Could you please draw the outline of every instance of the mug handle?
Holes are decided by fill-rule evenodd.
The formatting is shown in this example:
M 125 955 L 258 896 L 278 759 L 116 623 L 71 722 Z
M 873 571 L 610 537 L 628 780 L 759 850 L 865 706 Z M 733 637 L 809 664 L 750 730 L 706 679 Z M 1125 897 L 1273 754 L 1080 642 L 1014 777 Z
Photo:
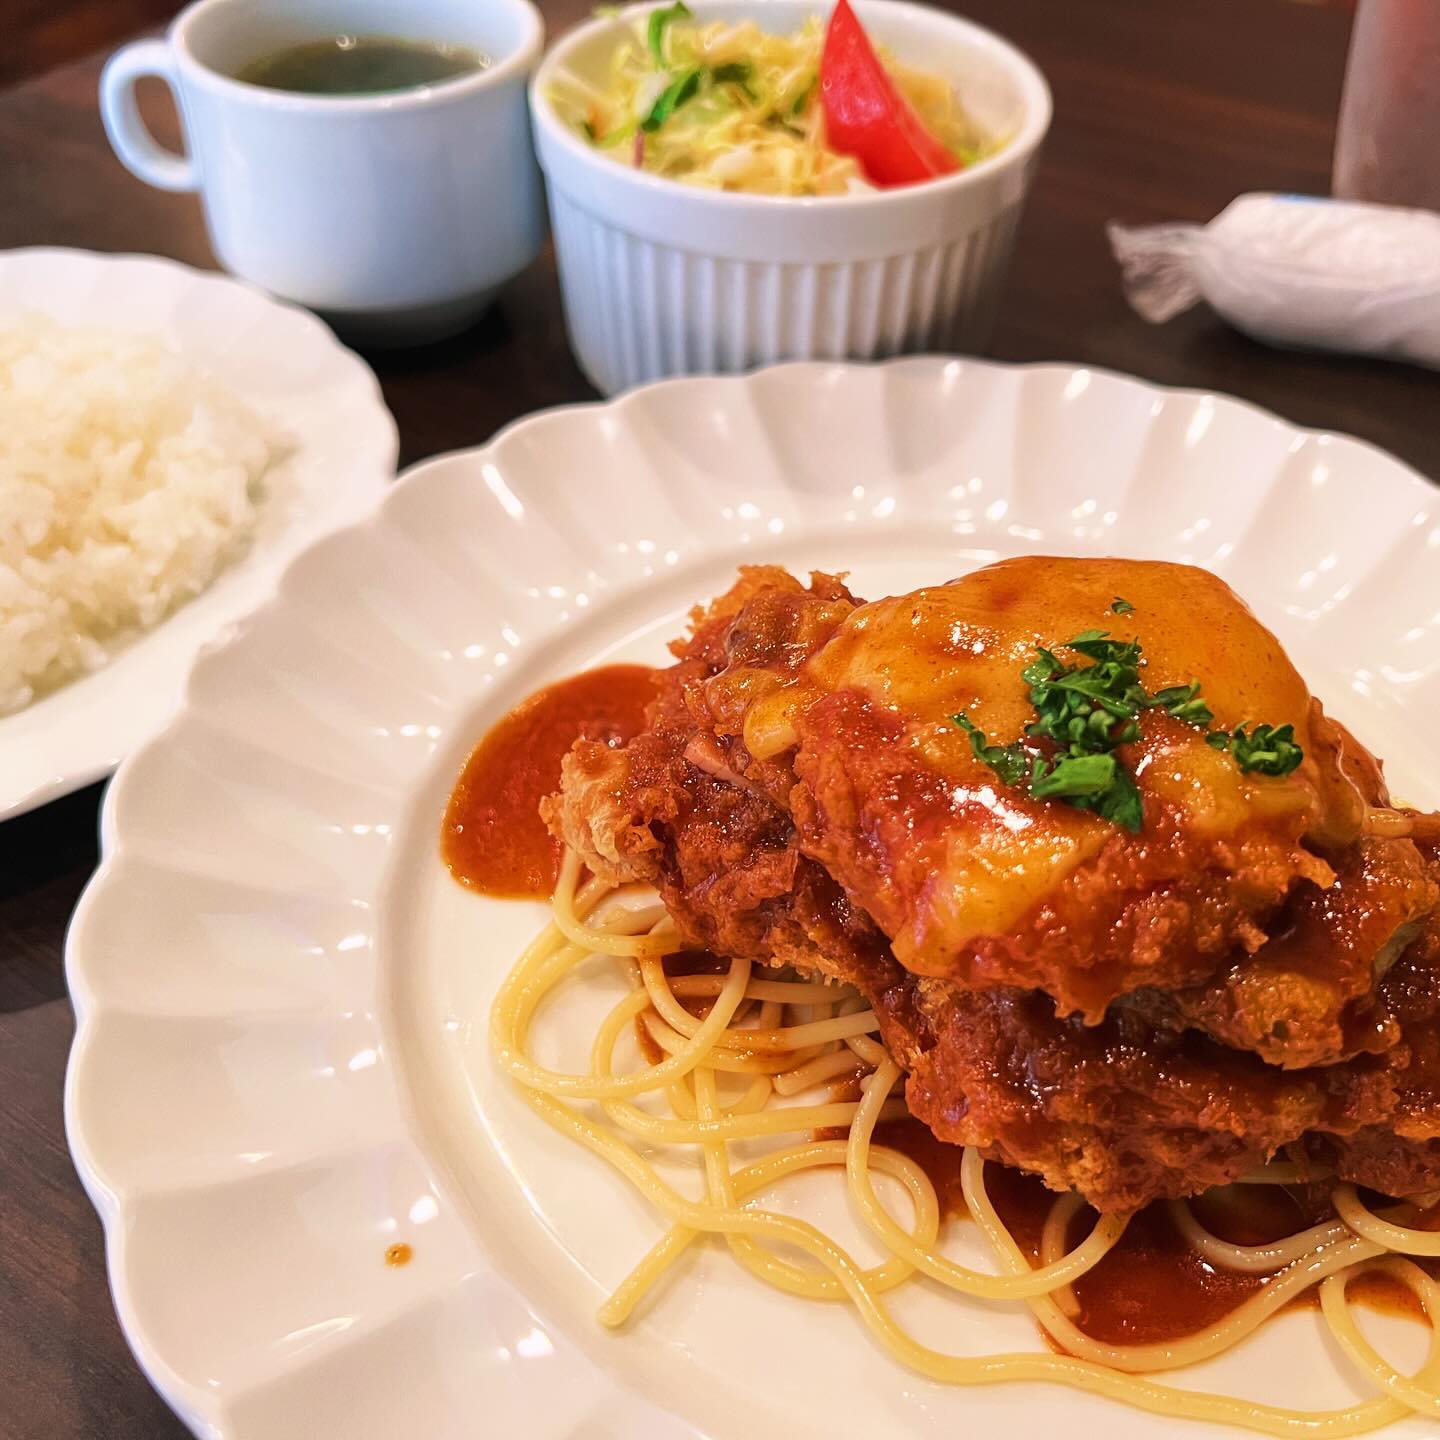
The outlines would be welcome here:
M 168 85 L 184 122 L 178 91 L 176 66 L 167 40 L 149 39 L 127 44 L 110 58 L 103 70 L 100 83 L 100 107 L 105 131 L 114 151 L 128 170 L 141 180 L 165 191 L 183 192 L 199 190 L 200 180 L 198 168 L 192 154 L 178 155 L 159 145 L 142 120 L 135 97 L 135 82 L 144 75 L 160 78 Z

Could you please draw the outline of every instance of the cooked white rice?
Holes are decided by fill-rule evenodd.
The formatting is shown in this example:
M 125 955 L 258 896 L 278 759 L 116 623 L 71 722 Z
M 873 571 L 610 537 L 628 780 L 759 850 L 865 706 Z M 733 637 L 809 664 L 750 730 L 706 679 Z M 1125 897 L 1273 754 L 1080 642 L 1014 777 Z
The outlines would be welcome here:
M 103 665 L 114 649 L 205 589 L 247 546 L 255 528 L 261 478 L 272 458 L 272 444 L 258 415 L 156 338 L 64 327 L 45 318 L 0 327 L 0 715 L 18 709 L 59 684 Z

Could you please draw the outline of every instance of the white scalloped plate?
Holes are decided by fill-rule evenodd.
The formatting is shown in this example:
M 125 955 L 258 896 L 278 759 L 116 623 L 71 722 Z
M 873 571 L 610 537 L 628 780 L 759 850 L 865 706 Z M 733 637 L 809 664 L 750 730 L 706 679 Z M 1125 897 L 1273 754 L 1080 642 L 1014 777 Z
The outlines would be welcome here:
M 520 422 L 483 449 L 430 461 L 403 479 L 373 518 L 312 548 L 290 568 L 275 599 L 195 667 L 183 708 L 165 733 L 124 765 L 105 806 L 103 864 L 72 925 L 68 971 L 80 1018 L 66 1101 L 71 1147 L 107 1227 L 111 1279 L 121 1320 L 141 1362 L 170 1402 L 202 1434 L 252 1440 L 331 1436 L 716 1437 L 1066 1435 L 1112 1439 L 1176 1433 L 1176 1427 L 1091 1397 L 1033 1385 L 950 1391 L 902 1372 L 872 1347 L 851 1312 L 774 1295 L 708 1251 L 627 1334 L 602 1334 L 593 1308 L 659 1231 L 627 1187 L 543 1127 L 489 1064 L 485 1014 L 498 979 L 543 912 L 462 894 L 438 864 L 436 833 L 450 781 L 483 728 L 538 684 L 612 657 L 657 660 L 691 602 L 715 592 L 743 559 L 848 569 L 866 595 L 941 579 L 998 555 L 1045 550 L 1190 559 L 1223 572 L 1280 633 L 1329 705 L 1388 757 L 1398 790 L 1416 802 L 1438 801 L 1432 718 L 1440 701 L 1440 527 L 1436 493 L 1391 458 L 1350 439 L 1302 432 L 1241 403 L 1083 370 L 921 358 L 874 368 L 800 364 L 742 378 L 682 380 Z M 1343 1403 L 1352 1392 L 1310 1313 L 1293 1313 L 1186 1382 L 1313 1404 Z M 965 1351 L 1039 1344 L 1027 1317 L 921 1291 L 903 1309 L 930 1339 Z M 1419 1344 L 1419 1328 L 1392 1321 L 1401 1357 Z M 381 1263 L 392 1241 L 414 1246 L 407 1267 Z M 829 1204 L 797 1189 L 788 1204 Z
M 233 279 L 153 257 L 100 255 L 78 250 L 24 249 L 0 253 L 0 323 L 30 312 L 51 316 L 62 323 L 158 335 L 254 407 L 284 438 L 289 452 L 267 477 L 271 491 L 250 549 L 204 592 L 114 656 L 105 667 L 62 687 L 16 714 L 0 718 L 0 821 L 105 776 L 135 745 L 158 730 L 175 708 L 187 673 L 200 646 L 268 597 L 285 566 L 308 544 L 368 512 L 394 474 L 398 436 L 372 371 L 314 316 Z

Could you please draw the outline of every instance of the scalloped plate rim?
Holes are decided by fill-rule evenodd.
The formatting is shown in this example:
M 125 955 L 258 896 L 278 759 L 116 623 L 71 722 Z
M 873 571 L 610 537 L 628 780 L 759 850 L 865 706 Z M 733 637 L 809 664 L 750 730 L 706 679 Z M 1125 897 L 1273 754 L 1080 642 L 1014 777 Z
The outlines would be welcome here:
M 558 416 L 627 408 L 655 390 L 752 387 L 777 374 L 924 369 L 956 363 L 967 369 L 1052 373 L 1061 377 L 1083 372 L 1138 392 L 1151 392 L 1238 407 L 1306 439 L 1332 439 L 1354 444 L 1433 505 L 1438 491 L 1419 471 L 1375 443 L 1340 431 L 1297 425 L 1262 404 L 1201 387 L 1162 384 L 1100 366 L 1059 361 L 1006 362 L 976 356 L 906 355 L 879 362 L 797 361 L 762 368 L 740 375 L 692 375 L 651 382 L 609 399 L 564 403 L 530 412 L 500 427 L 484 444 L 442 452 L 411 464 L 386 488 L 370 511 L 311 541 L 295 553 L 275 577 L 268 596 L 196 652 L 195 662 L 225 653 L 291 603 L 283 585 L 288 574 L 316 551 L 356 532 L 383 526 L 394 503 L 427 477 L 458 462 L 478 462 L 511 435 Z M 136 1361 L 164 1400 L 195 1433 L 221 1440 L 228 1430 L 226 1407 L 219 1397 L 176 1374 L 147 1333 L 143 1308 L 137 1305 L 126 1274 L 126 1190 L 110 1186 L 94 1158 L 78 1112 L 87 1056 L 104 1001 L 83 978 L 80 957 L 90 911 L 112 880 L 126 847 L 115 813 L 131 767 L 143 757 L 164 748 L 195 707 L 188 679 L 182 698 L 166 722 L 121 762 L 103 800 L 100 822 L 101 860 L 77 903 L 65 937 L 65 971 L 77 1023 L 64 1078 L 64 1121 L 67 1140 L 78 1175 L 103 1224 L 107 1275 L 122 1330 Z M 188 269 L 161 257 L 127 257 Z M 373 889 L 384 887 L 384 870 Z
M 103 269 L 143 268 L 165 275 L 173 284 L 240 291 L 256 302 L 259 314 L 272 310 L 310 330 L 317 342 L 333 350 L 358 380 L 368 380 L 368 397 L 384 426 L 384 450 L 379 459 L 379 477 L 369 500 L 372 507 L 393 481 L 399 450 L 399 432 L 372 367 L 356 352 L 341 342 L 325 322 L 301 305 L 272 294 L 251 283 L 219 270 L 208 270 L 165 256 L 132 251 L 106 252 L 77 247 L 34 245 L 0 251 L 0 271 L 10 265 L 44 260 Z M 19 817 L 112 774 L 126 756 L 101 744 L 89 744 L 87 758 L 65 764 L 62 771 L 20 786 L 13 794 L 0 792 L 0 823 Z M 251 580 L 259 586 L 244 615 L 273 598 L 284 571 L 306 549 L 327 536 L 318 533 L 281 566 L 260 567 Z M 132 647 L 162 648 L 165 626 L 179 610 L 133 641 L 114 657 L 119 662 Z M 179 707 L 149 726 L 142 740 L 162 735 Z M 216 637 L 224 641 L 245 616 L 237 616 L 222 622 Z M 201 641 L 177 670 L 182 675 L 206 642 Z M 58 696 L 87 677 L 81 674 L 53 693 Z M 352 518 L 336 517 L 336 528 L 347 528 Z M 0 715 L 0 728 L 8 717 Z M 345 471 L 347 482 L 354 472 Z

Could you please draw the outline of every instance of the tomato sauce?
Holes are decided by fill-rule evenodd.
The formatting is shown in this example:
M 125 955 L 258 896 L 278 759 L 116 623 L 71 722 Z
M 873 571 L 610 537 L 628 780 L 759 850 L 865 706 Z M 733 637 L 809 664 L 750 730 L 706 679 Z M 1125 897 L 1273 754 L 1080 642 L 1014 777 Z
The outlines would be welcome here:
M 1260 1289 L 1266 1277 L 1219 1269 L 1195 1252 L 1172 1223 L 1166 1205 L 1154 1203 L 1133 1218 L 1115 1249 L 1072 1287 L 1081 1310 L 1074 1321 L 1083 1332 L 1103 1342 L 1130 1345 L 1175 1340 L 1210 1327 Z M 1191 1200 L 1196 1216 L 1213 1234 L 1234 1244 L 1268 1244 L 1316 1223 L 1316 1218 L 1286 1186 L 1246 1186 Z M 1043 1226 L 1057 1195 L 1032 1176 L 1006 1166 L 986 1166 L 986 1188 L 993 1205 L 1031 1262 L 1039 1265 Z M 878 1126 L 874 1141 L 908 1154 L 928 1173 L 946 1214 L 965 1214 L 960 1178 L 961 1147 L 937 1141 L 927 1127 L 912 1119 Z M 1379 1312 L 1424 1320 L 1423 1310 L 1411 1289 L 1386 1274 L 1371 1272 L 1350 1282 L 1349 1299 Z M 1078 1246 L 1094 1224 L 1094 1213 L 1085 1208 L 1073 1219 L 1066 1248 Z M 1291 1303 L 1300 1306 L 1318 1305 L 1318 1287 L 1313 1287 Z
M 456 881 L 480 893 L 497 898 L 549 898 L 558 878 L 562 848 L 539 817 L 540 799 L 558 790 L 562 759 L 579 737 L 616 745 L 633 738 L 643 727 L 645 709 L 655 694 L 654 669 L 622 663 L 583 672 L 532 694 L 495 725 L 473 750 L 451 795 L 442 826 L 441 854 Z
M 558 877 L 561 847 L 539 817 L 540 799 L 558 790 L 562 759 L 578 737 L 619 745 L 639 733 L 655 689 L 655 670 L 639 665 L 612 665 L 575 675 L 529 696 L 485 735 L 470 756 L 450 797 L 441 832 L 441 853 L 455 880 L 481 894 L 505 898 L 549 898 Z M 1165 1205 L 1156 1203 L 1134 1217 L 1116 1248 L 1074 1285 L 1080 1329 L 1099 1340 L 1120 1345 L 1176 1340 L 1212 1325 L 1260 1288 L 1265 1277 L 1219 1270 L 1190 1248 L 1173 1224 Z M 1238 1244 L 1265 1244 L 1315 1223 L 1297 1195 L 1280 1186 L 1246 1186 L 1192 1202 L 1198 1217 L 1215 1235 Z M 1056 1196 L 1035 1177 L 1004 1166 L 989 1165 L 986 1188 L 997 1210 L 1032 1263 L 1039 1263 L 1042 1230 Z M 911 1156 L 930 1176 L 945 1214 L 965 1214 L 960 1169 L 963 1148 L 938 1141 L 923 1123 L 909 1119 L 881 1124 L 874 1140 Z M 1407 1288 L 1385 1275 L 1367 1274 L 1350 1285 L 1351 1299 L 1387 1313 L 1424 1318 L 1418 1301 Z M 707 953 L 667 956 L 666 971 L 675 975 L 724 971 L 728 962 Z M 1067 1247 L 1078 1245 L 1094 1222 L 1093 1212 L 1082 1210 L 1072 1222 Z M 637 1021 L 637 1039 L 647 1060 L 656 1064 L 664 1055 Z M 858 1099 L 858 1083 L 850 1078 L 829 1086 L 833 1099 Z M 402 1265 L 410 1259 L 410 1246 L 394 1245 L 386 1254 L 387 1264 Z M 1292 1303 L 1317 1304 L 1314 1288 Z M 1440 1229 L 1440 1213 L 1420 1223 Z M 1440 1265 L 1421 1261 L 1433 1273 Z

